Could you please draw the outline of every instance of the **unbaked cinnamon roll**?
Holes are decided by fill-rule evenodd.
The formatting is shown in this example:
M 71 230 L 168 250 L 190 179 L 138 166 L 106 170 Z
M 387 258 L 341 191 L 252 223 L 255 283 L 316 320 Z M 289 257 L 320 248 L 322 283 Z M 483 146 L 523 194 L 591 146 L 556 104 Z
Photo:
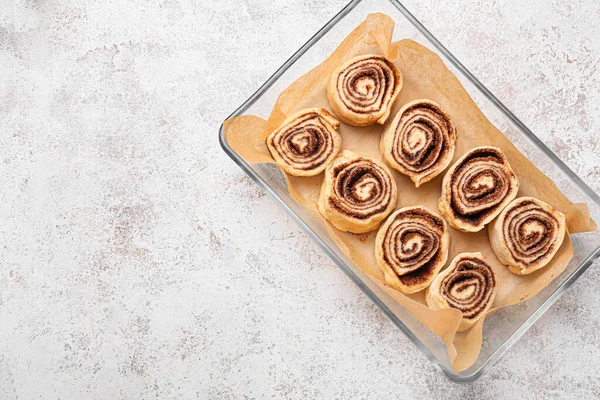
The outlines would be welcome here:
M 566 230 L 566 222 L 565 215 L 546 203 L 531 197 L 521 197 L 512 201 L 489 226 L 488 230 L 491 246 L 498 259 L 516 275 L 527 275 L 546 266 L 554 256 L 562 244 Z
M 467 232 L 477 232 L 498 215 L 506 205 L 516 197 L 519 187 L 519 182 L 506 157 L 499 148 L 485 146 L 473 148 L 452 165 L 444 177 L 441 196 L 438 202 L 439 210 L 451 226 L 459 230 Z
M 383 124 L 389 116 L 393 104 L 400 92 L 403 82 L 402 74 L 396 65 L 382 56 L 372 54 L 355 57 L 336 69 L 330 78 L 327 90 L 328 99 L 332 109 L 339 119 L 348 124 L 358 126 L 364 126 L 376 123 Z
M 300 111 L 290 116 L 272 133 L 267 137 L 267 145 L 274 160 L 288 174 L 296 176 L 313 176 L 323 172 L 339 152 L 341 144 L 341 138 L 337 130 L 340 124 L 338 120 L 323 108 L 309 108 Z
M 431 180 L 443 171 L 450 163 L 453 157 L 456 143 L 456 132 L 448 114 L 435 102 L 428 100 L 417 100 L 407 104 L 397 113 L 392 122 L 383 133 L 381 140 L 381 151 L 385 160 L 389 165 L 408 177 L 414 182 L 416 187 Z
M 397 198 L 397 188 L 395 182 L 387 168 L 380 162 L 370 158 L 360 156 L 350 151 L 346 150 L 327 167 L 319 198 L 318 207 L 321 214 L 339 230 L 355 233 L 364 233 L 376 229 L 395 207 Z
M 495 298 L 497 285 L 495 274 L 491 268 L 483 259 L 481 253 L 461 253 L 454 258 L 448 267 L 436 277 L 426 293 L 426 302 L 428 307 L 435 310 L 453 308 L 462 311 L 462 318 L 458 331 L 464 331 L 470 328 L 489 311 Z
M 379 229 L 376 239 L 376 246 L 375 253 L 377 262 L 385 277 L 386 282 L 394 288 L 407 294 L 418 292 L 428 287 L 447 261 L 450 237 L 445 221 L 442 217 L 420 206 L 402 208 L 393 213 Z

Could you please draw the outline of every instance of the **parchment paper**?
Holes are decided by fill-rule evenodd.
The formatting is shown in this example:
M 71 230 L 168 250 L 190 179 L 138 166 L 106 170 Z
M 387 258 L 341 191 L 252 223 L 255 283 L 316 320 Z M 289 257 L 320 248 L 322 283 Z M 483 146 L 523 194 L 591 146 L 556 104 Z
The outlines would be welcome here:
M 484 116 L 454 75 L 434 52 L 411 40 L 402 40 L 391 44 L 394 22 L 385 14 L 372 14 L 347 37 L 327 60 L 300 78 L 281 93 L 267 121 L 254 116 L 241 116 L 225 122 L 226 142 L 248 162 L 274 163 L 265 143 L 266 137 L 283 122 L 286 116 L 303 108 L 322 107 L 330 110 L 326 95 L 326 86 L 332 71 L 347 60 L 361 54 L 380 54 L 397 63 L 404 77 L 404 85 L 389 120 L 407 102 L 422 98 L 433 100 L 442 106 L 449 114 L 457 130 L 457 146 L 453 162 L 471 148 L 482 145 L 492 145 L 503 149 L 521 184 L 518 196 L 533 196 L 546 202 L 565 213 L 569 232 L 573 233 L 596 230 L 595 222 L 590 219 L 588 205 L 571 203 L 558 189 L 555 184 L 522 155 L 502 133 Z M 338 231 L 318 213 L 317 204 L 323 174 L 313 177 L 294 177 L 285 174 L 291 196 L 306 207 L 319 221 L 344 253 L 377 284 L 445 342 L 453 370 L 462 371 L 474 363 L 481 349 L 483 318 L 469 331 L 457 334 L 456 331 L 462 317 L 459 310 L 431 310 L 425 306 L 424 291 L 411 295 L 405 295 L 387 286 L 375 260 L 374 245 L 376 231 L 358 235 Z M 458 253 L 480 251 L 497 275 L 498 289 L 491 313 L 500 308 L 526 300 L 540 291 L 565 269 L 574 252 L 571 240 L 568 234 L 552 262 L 544 268 L 528 276 L 515 276 L 497 260 L 489 244 L 487 228 L 477 233 L 464 233 L 450 228 L 451 240 L 448 262 Z M 409 178 L 393 171 L 399 191 L 397 208 L 416 205 L 422 205 L 438 213 L 437 203 L 441 190 L 442 174 L 417 189 Z M 342 123 L 339 131 L 342 137 L 342 150 L 349 149 L 359 154 L 380 159 L 379 142 L 383 126 L 355 127 Z

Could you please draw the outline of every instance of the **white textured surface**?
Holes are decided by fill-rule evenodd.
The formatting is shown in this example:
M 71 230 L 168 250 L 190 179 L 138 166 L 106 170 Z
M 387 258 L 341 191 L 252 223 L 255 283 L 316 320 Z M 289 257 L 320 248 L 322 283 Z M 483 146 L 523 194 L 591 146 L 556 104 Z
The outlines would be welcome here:
M 220 149 L 216 137 L 220 122 L 344 5 L 346 0 L 194 1 L 182 0 L 144 1 L 0 0 L 0 398 L 162 398 L 175 397 L 226 398 L 468 398 L 591 398 L 600 396 L 600 301 L 597 294 L 600 276 L 595 264 L 488 373 L 472 385 L 454 385 L 432 366 L 409 341 Z M 486 1 L 408 0 L 404 4 L 557 154 L 595 190 L 600 190 L 600 40 L 600 4 L 593 0 Z

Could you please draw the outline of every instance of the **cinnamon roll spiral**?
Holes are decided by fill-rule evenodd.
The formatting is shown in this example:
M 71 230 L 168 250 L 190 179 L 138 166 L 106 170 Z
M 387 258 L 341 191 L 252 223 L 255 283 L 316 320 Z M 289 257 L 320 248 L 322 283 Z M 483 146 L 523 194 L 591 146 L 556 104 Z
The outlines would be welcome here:
M 516 197 L 519 187 L 519 182 L 504 153 L 498 148 L 485 146 L 473 148 L 452 165 L 444 177 L 441 196 L 438 202 L 439 209 L 450 225 L 459 230 L 467 232 L 477 232 L 498 215 L 507 204 Z
M 407 294 L 418 292 L 428 287 L 447 261 L 450 237 L 446 224 L 442 217 L 421 206 L 402 208 L 393 213 L 380 228 L 377 234 L 375 254 L 377 262 L 385 277 L 386 282 L 391 286 Z
M 387 169 L 382 163 L 373 159 L 360 156 L 350 151 L 346 150 L 326 169 L 318 204 L 320 213 L 339 230 L 355 233 L 362 233 L 371 231 L 377 228 L 380 224 L 392 211 L 396 205 L 397 193 L 396 183 Z
M 431 180 L 444 170 L 450 163 L 454 154 L 456 142 L 456 131 L 447 113 L 435 102 L 428 100 L 417 100 L 407 104 L 397 113 L 392 122 L 383 133 L 381 140 L 381 151 L 385 160 L 389 165 L 408 177 L 414 182 L 416 187 Z
M 508 266 L 511 272 L 517 275 L 527 275 L 546 266 L 554 256 L 562 244 L 566 230 L 566 222 L 565 215 L 546 203 L 531 197 L 522 197 L 514 200 L 501 212 L 497 219 L 490 224 L 488 230 L 491 246 L 497 257 L 503 264 Z
M 267 145 L 273 158 L 282 169 L 290 175 L 299 176 L 313 176 L 323 172 L 339 152 L 341 145 L 341 138 L 337 130 L 340 124 L 327 110 L 320 108 L 309 108 L 300 111 L 290 116 L 272 133 L 267 137 Z
M 369 54 L 356 57 L 351 59 L 334 71 L 327 88 L 328 100 L 334 112 L 340 120 L 351 125 L 360 126 L 370 125 L 376 122 L 382 125 L 388 119 L 392 106 L 402 87 L 403 81 L 402 74 L 396 65 L 382 56 Z
M 456 256 L 447 268 L 436 277 L 426 293 L 426 300 L 428 307 L 435 310 L 452 308 L 460 310 L 463 315 L 458 331 L 464 331 L 470 328 L 489 311 L 495 298 L 497 285 L 495 274 L 491 268 L 483 259 L 481 253 L 461 253 Z

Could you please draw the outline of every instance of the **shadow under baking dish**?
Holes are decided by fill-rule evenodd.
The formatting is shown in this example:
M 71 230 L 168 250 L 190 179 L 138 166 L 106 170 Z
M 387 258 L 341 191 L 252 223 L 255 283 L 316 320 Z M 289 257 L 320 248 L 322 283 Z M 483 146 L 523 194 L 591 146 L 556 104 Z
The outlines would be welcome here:
M 417 346 L 427 357 L 453 381 L 462 382 L 474 381 L 523 335 L 527 330 L 593 262 L 600 254 L 600 231 L 573 235 L 574 256 L 564 272 L 539 293 L 531 299 L 513 306 L 503 308 L 486 319 L 480 356 L 472 366 L 462 372 L 454 372 L 450 365 L 444 344 L 415 318 L 372 282 L 348 257 L 343 254 L 310 213 L 290 197 L 284 177 L 277 167 L 270 164 L 248 163 L 230 147 L 224 136 L 224 130 L 222 125 L 218 135 L 222 148 L 249 176 L 261 186 L 352 280 Z M 387 14 L 396 22 L 393 41 L 409 37 L 436 52 L 457 77 L 487 118 L 514 143 L 516 147 L 550 178 L 571 201 L 588 203 L 592 219 L 600 222 L 600 197 L 590 188 L 553 153 L 517 118 L 492 94 L 430 33 L 397 0 L 353 0 L 320 30 L 286 62 L 243 104 L 227 118 L 246 114 L 259 116 L 267 119 L 279 94 L 294 81 L 327 58 L 342 40 L 371 13 L 380 12 Z

